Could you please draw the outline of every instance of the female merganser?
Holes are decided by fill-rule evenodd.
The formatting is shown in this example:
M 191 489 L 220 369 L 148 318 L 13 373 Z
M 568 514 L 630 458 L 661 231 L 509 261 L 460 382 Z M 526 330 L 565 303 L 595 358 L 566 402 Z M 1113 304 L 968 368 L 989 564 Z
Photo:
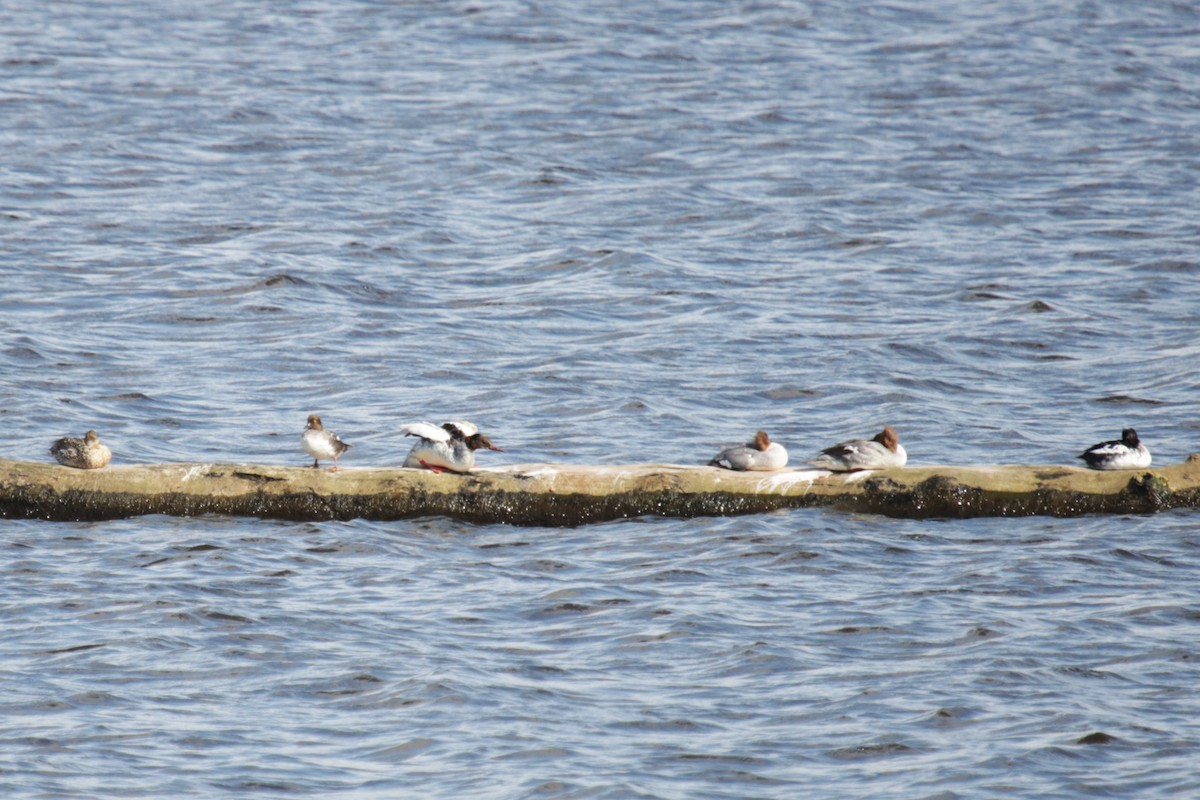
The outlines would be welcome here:
M 409 452 L 403 466 L 414 468 L 426 468 L 438 473 L 446 471 L 466 474 L 475 464 L 475 450 L 484 448 L 502 452 L 501 448 L 497 447 L 485 436 L 479 433 L 476 425 L 465 421 L 446 422 L 440 427 L 424 422 L 405 425 L 400 428 L 402 435 L 418 437 L 418 441 Z
M 741 471 L 770 471 L 782 469 L 786 466 L 788 459 L 787 451 L 780 443 L 770 441 L 766 432 L 759 429 L 752 442 L 724 450 L 711 460 L 707 465 Z
M 906 451 L 899 441 L 896 431 L 890 426 L 885 426 L 884 430 L 870 440 L 854 440 L 843 442 L 823 450 L 821 454 L 810 463 L 815 466 L 833 471 L 853 471 L 904 466 L 907 459 Z
M 70 467 L 82 469 L 95 469 L 104 467 L 110 462 L 112 454 L 109 448 L 100 442 L 98 436 L 94 430 L 88 430 L 83 438 L 66 437 L 56 440 L 51 446 L 49 452 L 54 455 L 60 464 Z
M 325 430 L 319 415 L 312 414 L 307 417 L 307 424 L 302 435 L 302 444 L 306 452 L 314 458 L 313 469 L 319 468 L 319 459 L 333 460 L 334 464 L 330 471 L 334 472 L 338 471 L 338 458 L 352 446 L 344 442 L 334 432 Z
M 1076 457 L 1085 461 L 1089 468 L 1100 470 L 1138 469 L 1151 466 L 1151 455 L 1145 445 L 1140 442 L 1136 432 L 1133 428 L 1124 428 L 1121 439 L 1102 442 L 1092 446 Z

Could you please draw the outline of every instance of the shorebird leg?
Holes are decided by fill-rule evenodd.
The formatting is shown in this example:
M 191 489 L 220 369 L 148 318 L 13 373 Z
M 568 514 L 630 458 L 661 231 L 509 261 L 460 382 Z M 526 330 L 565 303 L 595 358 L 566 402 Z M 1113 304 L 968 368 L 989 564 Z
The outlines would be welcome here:
M 432 471 L 436 474 L 439 474 L 443 472 L 445 468 L 435 465 L 430 464 L 423 460 L 420 460 L 419 462 L 421 466 Z
M 312 468 L 317 469 L 319 468 L 319 460 L 315 459 L 314 460 L 314 464 L 313 462 Z

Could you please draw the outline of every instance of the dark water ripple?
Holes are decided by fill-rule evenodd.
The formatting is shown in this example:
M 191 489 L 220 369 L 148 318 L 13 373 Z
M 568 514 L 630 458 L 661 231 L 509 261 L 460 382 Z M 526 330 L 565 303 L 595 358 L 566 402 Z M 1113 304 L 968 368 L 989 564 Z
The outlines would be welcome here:
M 215 459 L 304 464 L 296 437 L 314 410 L 354 445 L 348 464 L 397 464 L 397 425 L 415 419 L 474 418 L 507 450 L 485 461 L 696 462 L 763 426 L 800 458 L 837 439 L 897 425 L 915 463 L 1060 462 L 1133 423 L 1163 464 L 1200 450 L 1197 181 L 1200 16 L 1187 4 L 898 3 L 877 7 L 795 2 L 539 5 L 499 3 L 8 4 L 0 19 L 0 408 L 6 457 L 43 459 L 52 438 L 96 427 L 122 462 Z M 567 531 L 462 526 L 441 520 L 294 525 L 252 520 L 151 518 L 91 525 L 3 524 L 0 784 L 8 796 L 683 797 L 909 796 L 1186 796 L 1195 793 L 1195 516 L 913 523 L 807 511 L 719 520 L 638 520 Z

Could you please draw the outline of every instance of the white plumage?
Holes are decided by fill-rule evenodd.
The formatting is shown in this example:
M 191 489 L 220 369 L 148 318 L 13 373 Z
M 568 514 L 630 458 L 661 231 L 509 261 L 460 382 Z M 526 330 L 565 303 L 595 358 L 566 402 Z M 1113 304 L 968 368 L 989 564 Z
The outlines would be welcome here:
M 401 426 L 400 431 L 402 435 L 415 437 L 432 442 L 442 442 L 449 441 L 451 437 L 450 433 L 441 427 L 428 422 L 418 422 Z
M 1104 470 L 1137 469 L 1149 467 L 1152 459 L 1149 451 L 1140 441 L 1135 430 L 1131 427 L 1122 430 L 1122 439 L 1102 442 L 1092 446 L 1076 457 L 1083 460 L 1091 469 Z
M 417 441 L 408 454 L 403 466 L 413 468 L 427 468 L 437 473 L 444 470 L 462 473 L 468 472 L 475 464 L 475 450 L 483 448 L 500 451 L 486 437 L 479 433 L 476 425 L 466 421 L 454 421 L 437 426 L 427 422 L 412 423 L 401 426 L 400 431 L 403 435 L 416 437 Z

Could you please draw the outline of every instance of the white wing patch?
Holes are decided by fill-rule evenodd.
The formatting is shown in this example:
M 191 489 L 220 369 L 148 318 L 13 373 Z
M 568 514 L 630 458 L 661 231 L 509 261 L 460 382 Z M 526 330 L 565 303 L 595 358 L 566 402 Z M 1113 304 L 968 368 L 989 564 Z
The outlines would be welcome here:
M 437 442 L 442 442 L 449 441 L 451 437 L 450 433 L 438 426 L 425 422 L 419 422 L 401 426 L 400 431 L 403 435 L 409 436 L 413 436 L 430 441 Z

